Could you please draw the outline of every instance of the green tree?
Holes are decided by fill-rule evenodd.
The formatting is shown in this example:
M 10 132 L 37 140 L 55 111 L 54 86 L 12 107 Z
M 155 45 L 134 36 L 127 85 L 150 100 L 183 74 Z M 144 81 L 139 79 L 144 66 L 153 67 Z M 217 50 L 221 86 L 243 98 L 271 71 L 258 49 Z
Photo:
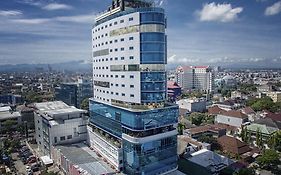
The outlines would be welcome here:
M 183 133 L 184 128 L 185 130 L 185 125 L 181 123 L 178 123 L 178 128 L 177 126 L 179 135 L 182 135 Z
M 245 126 L 243 127 L 242 128 L 240 136 L 242 140 L 242 141 L 247 142 L 248 142 L 248 138 L 247 127 Z
M 257 160 L 258 165 L 263 169 L 270 170 L 275 170 L 279 168 L 277 166 L 280 164 L 279 155 L 275 150 L 269 149 L 270 150 L 265 150 L 263 154 L 261 155 L 263 156 L 258 157 Z
M 281 131 L 277 131 L 276 133 L 269 138 L 267 142 L 268 146 L 272 149 L 274 149 L 280 152 L 281 152 Z
M 260 149 L 263 145 L 262 136 L 259 128 L 258 129 L 256 133 L 256 144 Z
M 204 123 L 205 124 L 213 124 L 214 122 L 214 118 L 215 117 L 211 116 L 206 115 L 208 114 L 195 112 L 193 113 L 189 116 L 191 123 L 197 125 L 195 126 L 199 126 Z
M 281 104 L 281 103 L 274 103 L 270 97 L 262 97 L 264 98 L 256 99 L 252 99 L 247 101 L 246 105 L 252 107 L 253 110 L 257 111 L 268 110 L 272 112 L 276 112 L 276 111 L 280 110 Z
M 82 101 L 81 105 L 81 109 L 83 109 L 89 111 L 89 100 L 90 99 L 86 98 Z
M 3 122 L 2 125 L 4 129 L 3 129 L 5 133 L 8 132 L 12 131 L 12 129 L 16 124 L 17 126 L 17 121 L 13 120 L 7 120 Z

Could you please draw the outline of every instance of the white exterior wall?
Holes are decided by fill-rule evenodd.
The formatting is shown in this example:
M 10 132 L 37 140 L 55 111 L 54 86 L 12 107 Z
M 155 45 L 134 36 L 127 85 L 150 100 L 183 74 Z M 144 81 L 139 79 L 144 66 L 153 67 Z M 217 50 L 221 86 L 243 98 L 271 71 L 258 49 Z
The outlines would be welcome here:
M 140 72 L 115 72 L 110 72 L 110 65 L 121 65 L 136 64 L 140 64 L 140 33 L 138 32 L 114 36 L 110 38 L 110 31 L 126 27 L 131 26 L 139 25 L 140 18 L 140 13 L 133 13 L 127 15 L 116 18 L 99 25 L 92 29 L 93 45 L 93 52 L 105 49 L 112 49 L 113 51 L 108 55 L 93 57 L 93 67 L 108 67 L 108 69 L 93 69 L 93 81 L 102 81 L 109 82 L 110 84 L 110 88 L 106 88 L 97 86 L 94 86 L 94 99 L 101 102 L 106 103 L 110 105 L 111 99 L 129 102 L 134 103 L 141 103 L 140 88 Z M 134 37 L 134 40 L 129 40 L 129 37 Z M 129 50 L 129 47 L 134 47 L 134 50 Z M 113 25 L 115 21 L 118 21 L 117 25 Z M 105 36 L 96 39 L 96 37 L 100 36 L 103 35 Z M 129 77 L 132 75 L 134 76 L 133 80 Z M 119 22 L 124 19 L 124 24 Z M 129 22 L 129 18 L 133 18 L 133 20 Z M 128 57 L 133 56 L 134 58 L 133 60 Z M 123 74 L 126 78 L 120 78 Z M 130 88 L 130 85 L 134 85 L 134 88 Z M 132 93 L 135 97 L 129 97 Z M 116 56 L 119 60 L 114 60 Z M 121 87 L 123 83 L 126 87 Z M 123 92 L 126 96 L 121 96 Z M 124 48 L 124 51 L 121 51 L 121 48 Z M 124 57 L 124 60 L 121 60 L 121 57 Z M 99 27 L 101 29 L 96 32 Z M 121 42 L 121 38 L 125 40 Z M 116 53 L 115 49 L 119 49 Z M 106 24 L 108 27 L 104 28 Z M 99 43 L 101 45 L 96 47 Z M 111 57 L 113 60 L 109 61 Z M 113 26 L 109 26 L 110 23 Z M 100 61 L 102 58 L 104 61 Z M 99 75 L 103 75 L 100 78 Z M 114 86 L 111 86 L 112 82 Z M 120 93 L 117 96 L 116 93 Z M 115 77 L 117 74 L 118 78 Z M 115 39 L 117 41 L 115 44 Z M 104 44 L 107 42 L 109 44 Z M 109 42 L 112 41 L 112 44 Z M 102 46 L 101 43 L 104 43 Z M 118 84 L 118 87 L 115 85 Z M 108 59 L 108 61 L 104 60 Z
M 101 137 L 97 134 L 93 132 L 91 127 L 88 127 L 88 143 L 91 145 L 89 146 L 93 148 L 97 151 L 104 157 L 113 165 L 114 165 L 116 169 L 120 170 L 121 167 L 123 167 L 123 164 L 119 162 L 123 159 L 122 152 L 122 148 L 119 148 L 111 144 L 107 141 Z
M 214 75 L 209 68 L 191 68 L 187 70 L 185 70 L 182 72 L 177 73 L 176 80 L 180 87 L 181 86 L 183 89 L 184 90 L 192 90 L 193 88 L 197 90 L 209 91 L 210 92 L 214 90 Z
M 240 126 L 244 123 L 243 120 L 244 119 L 233 117 L 222 115 L 217 115 L 215 118 L 215 122 L 218 123 L 228 124 L 227 125 L 238 127 L 242 127 Z
M 86 141 L 87 137 L 87 120 L 85 120 L 81 118 L 76 118 L 78 119 L 66 120 L 65 120 L 64 124 L 61 124 L 53 126 L 50 129 L 49 127 L 49 132 L 50 144 L 53 145 L 66 144 L 75 143 L 81 141 Z M 61 139 L 59 138 L 63 136 L 65 136 L 65 140 L 63 141 L 59 140 Z M 72 139 L 67 139 L 67 135 L 68 136 L 71 135 L 72 137 Z M 57 137 L 57 143 L 55 143 L 54 138 Z
M 206 101 L 195 101 L 183 99 L 181 100 L 180 100 L 176 102 L 179 106 L 179 108 L 187 109 L 188 111 L 193 112 L 204 112 L 206 109 Z

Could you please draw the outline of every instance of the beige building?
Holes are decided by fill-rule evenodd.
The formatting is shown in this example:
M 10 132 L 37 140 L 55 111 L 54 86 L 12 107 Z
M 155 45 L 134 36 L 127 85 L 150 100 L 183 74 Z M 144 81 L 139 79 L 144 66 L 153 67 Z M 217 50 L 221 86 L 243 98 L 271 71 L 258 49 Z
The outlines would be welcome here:
M 276 91 L 278 92 L 268 92 L 267 95 L 269 97 L 273 100 L 273 102 L 277 103 L 275 102 L 281 102 L 281 91 Z

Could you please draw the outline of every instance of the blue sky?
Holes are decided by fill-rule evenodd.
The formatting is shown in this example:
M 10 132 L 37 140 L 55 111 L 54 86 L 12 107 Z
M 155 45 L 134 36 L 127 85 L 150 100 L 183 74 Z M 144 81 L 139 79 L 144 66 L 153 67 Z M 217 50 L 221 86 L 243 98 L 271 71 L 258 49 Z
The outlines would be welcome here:
M 160 5 L 166 9 L 168 21 L 168 60 L 170 64 L 203 65 L 218 65 L 231 64 L 252 65 L 257 66 L 266 64 L 281 67 L 281 0 L 226 0 L 222 1 L 194 0 L 155 0 Z M 55 63 L 77 60 L 91 61 L 91 28 L 96 14 L 104 10 L 111 2 L 111 0 L 0 0 L 0 64 L 33 63 Z

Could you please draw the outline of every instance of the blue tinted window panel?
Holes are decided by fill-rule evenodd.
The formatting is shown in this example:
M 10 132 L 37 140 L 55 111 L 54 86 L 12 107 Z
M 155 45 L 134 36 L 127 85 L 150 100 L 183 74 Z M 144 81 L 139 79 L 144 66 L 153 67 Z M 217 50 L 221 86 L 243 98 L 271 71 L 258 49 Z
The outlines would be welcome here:
M 141 13 L 140 18 L 141 24 L 149 24 L 153 23 L 153 24 L 157 23 L 161 24 L 165 24 L 165 15 L 163 13 L 153 12 L 144 12 L 146 13 Z

